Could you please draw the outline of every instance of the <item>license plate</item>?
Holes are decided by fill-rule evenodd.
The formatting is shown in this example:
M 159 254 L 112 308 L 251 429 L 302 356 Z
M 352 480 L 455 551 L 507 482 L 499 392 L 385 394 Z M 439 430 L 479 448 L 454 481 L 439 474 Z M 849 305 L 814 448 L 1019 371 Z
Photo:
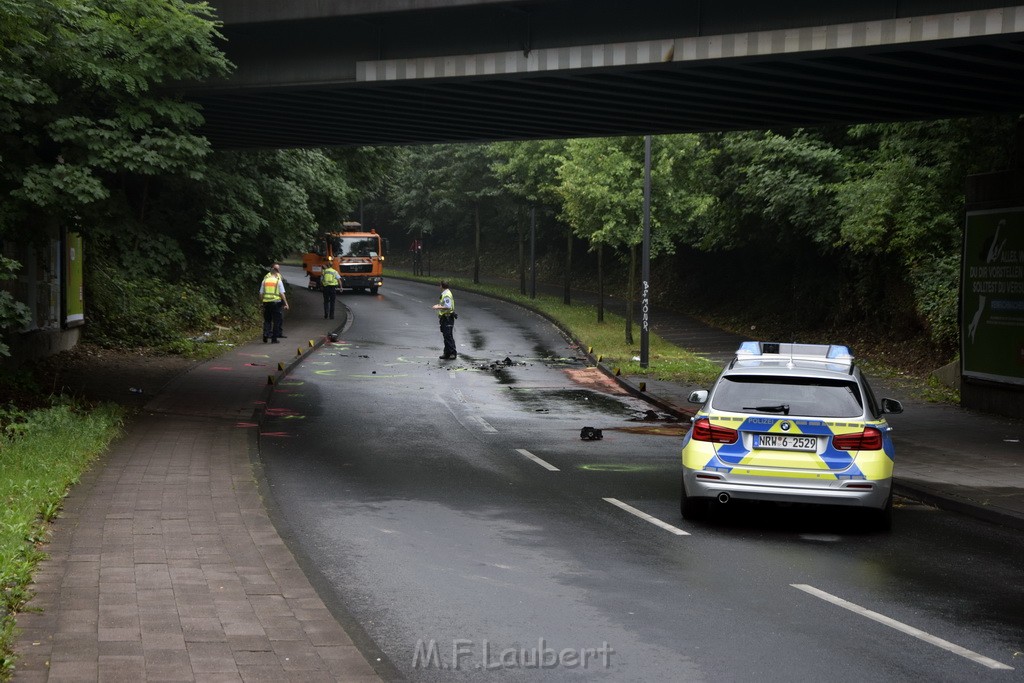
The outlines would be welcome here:
M 759 449 L 791 450 L 804 451 L 816 451 L 817 447 L 817 438 L 813 436 L 770 434 L 755 434 L 753 440 L 753 447 Z

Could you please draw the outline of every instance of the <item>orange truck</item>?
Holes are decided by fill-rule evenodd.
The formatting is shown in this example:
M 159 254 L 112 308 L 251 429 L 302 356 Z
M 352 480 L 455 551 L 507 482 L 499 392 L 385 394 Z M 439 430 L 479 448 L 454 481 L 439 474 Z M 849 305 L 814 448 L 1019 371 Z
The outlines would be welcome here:
M 339 272 L 341 281 L 339 292 L 345 289 L 368 291 L 375 295 L 383 284 L 383 271 L 385 240 L 373 230 L 365 231 L 360 222 L 348 221 L 342 223 L 341 230 L 324 234 L 316 244 L 312 251 L 303 255 L 303 267 L 309 278 L 308 286 L 310 290 L 320 290 L 321 271 L 330 263 Z

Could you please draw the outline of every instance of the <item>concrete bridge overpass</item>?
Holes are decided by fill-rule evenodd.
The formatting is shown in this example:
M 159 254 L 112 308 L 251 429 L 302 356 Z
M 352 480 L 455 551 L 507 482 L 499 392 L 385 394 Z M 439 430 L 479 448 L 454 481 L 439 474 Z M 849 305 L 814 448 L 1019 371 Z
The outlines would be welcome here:
M 224 24 L 225 50 L 238 69 L 227 82 L 188 87 L 187 96 L 203 105 L 207 120 L 206 133 L 217 148 L 341 146 L 729 130 L 937 118 L 1024 110 L 1024 7 L 974 0 L 785 0 L 773 4 L 754 0 L 318 0 L 212 0 Z

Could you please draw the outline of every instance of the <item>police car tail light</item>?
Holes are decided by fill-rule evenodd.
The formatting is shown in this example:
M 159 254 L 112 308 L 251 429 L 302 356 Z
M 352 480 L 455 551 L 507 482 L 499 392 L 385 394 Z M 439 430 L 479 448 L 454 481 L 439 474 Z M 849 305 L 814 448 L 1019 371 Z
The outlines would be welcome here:
M 849 434 L 835 435 L 832 440 L 834 448 L 841 450 L 855 451 L 860 450 L 880 450 L 882 447 L 882 433 L 877 429 L 869 427 L 862 432 Z
M 701 418 L 694 422 L 692 438 L 696 440 L 717 443 L 730 444 L 735 443 L 738 437 L 738 432 L 734 429 L 710 424 L 709 418 Z

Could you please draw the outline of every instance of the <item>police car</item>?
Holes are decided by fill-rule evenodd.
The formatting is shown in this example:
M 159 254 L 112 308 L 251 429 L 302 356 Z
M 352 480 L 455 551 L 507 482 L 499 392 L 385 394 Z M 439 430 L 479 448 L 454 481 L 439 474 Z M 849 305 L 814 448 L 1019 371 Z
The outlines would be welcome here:
M 733 360 L 725 368 L 710 391 L 694 391 L 688 400 L 701 404 L 682 445 L 681 515 L 688 520 L 703 518 L 714 500 L 723 505 L 734 499 L 849 506 L 867 509 L 874 527 L 882 531 L 891 528 L 894 450 L 885 414 L 903 412 L 898 400 L 884 398 L 878 401 L 846 346 L 746 341 L 740 345 Z

